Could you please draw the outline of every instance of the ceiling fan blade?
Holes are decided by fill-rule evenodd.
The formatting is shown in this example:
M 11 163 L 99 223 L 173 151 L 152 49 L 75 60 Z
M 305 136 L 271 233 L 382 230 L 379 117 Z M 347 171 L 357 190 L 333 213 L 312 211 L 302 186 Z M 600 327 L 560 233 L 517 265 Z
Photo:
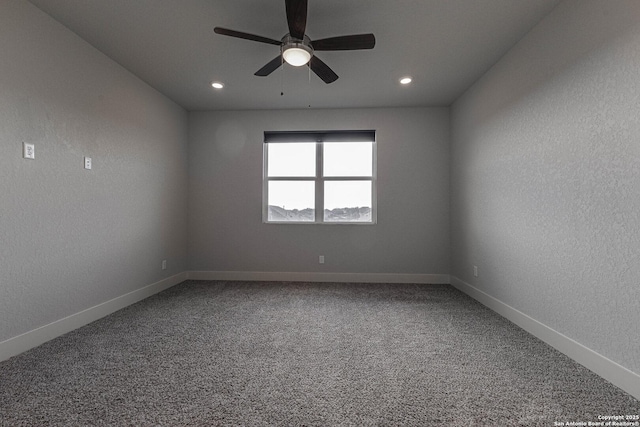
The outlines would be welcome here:
M 312 56 L 310 61 L 308 64 L 312 71 L 321 79 L 327 84 L 330 84 L 338 79 L 338 75 L 328 66 L 316 56 Z
M 375 38 L 373 34 L 356 34 L 358 35 L 353 35 L 334 37 L 314 41 L 310 42 L 314 50 L 321 51 L 354 50 L 367 49 L 372 49 L 375 45 Z
M 283 42 L 272 39 L 252 34 L 237 31 L 223 28 L 219 27 L 215 27 L 214 32 L 218 34 L 234 37 L 253 41 L 275 45 L 280 46 Z
M 279 55 L 277 57 L 272 60 L 255 73 L 254 74 L 254 75 L 259 76 L 267 76 L 277 69 L 282 65 L 282 57 L 283 56 Z
M 307 16 L 307 0 L 286 0 L 286 12 L 290 36 L 303 41 L 305 35 Z

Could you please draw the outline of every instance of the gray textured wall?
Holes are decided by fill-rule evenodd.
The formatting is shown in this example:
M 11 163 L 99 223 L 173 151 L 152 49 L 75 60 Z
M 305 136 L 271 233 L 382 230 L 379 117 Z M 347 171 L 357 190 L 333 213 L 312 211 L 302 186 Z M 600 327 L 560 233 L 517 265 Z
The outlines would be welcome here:
M 417 108 L 413 109 L 367 109 L 225 112 L 198 112 L 189 114 L 189 253 L 190 271 L 246 271 L 303 272 L 449 274 L 449 117 L 447 108 Z M 262 144 L 264 130 L 315 130 L 344 128 L 377 129 L 378 179 L 378 225 L 283 225 L 262 223 Z M 326 264 L 318 265 L 318 255 L 326 255 Z
M 452 274 L 629 369 L 640 374 L 640 202 L 640 1 L 568 0 L 558 6 L 458 101 L 452 107 Z M 479 265 L 479 278 L 473 277 L 472 265 Z
M 0 1 L 0 195 L 0 341 L 20 334 L 186 270 L 187 116 L 185 111 L 156 92 L 26 1 Z M 22 160 L 22 141 L 36 143 L 36 160 Z M 83 156 L 93 157 L 93 170 L 83 170 Z M 168 259 L 168 270 L 160 271 L 161 259 Z

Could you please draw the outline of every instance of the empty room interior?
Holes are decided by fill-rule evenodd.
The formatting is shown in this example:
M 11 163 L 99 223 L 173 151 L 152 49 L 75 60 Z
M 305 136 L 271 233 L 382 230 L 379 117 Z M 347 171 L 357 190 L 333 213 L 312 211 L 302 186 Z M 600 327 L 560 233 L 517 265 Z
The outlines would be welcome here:
M 640 425 L 640 18 L 640 0 L 351 0 L 0 0 L 0 425 Z

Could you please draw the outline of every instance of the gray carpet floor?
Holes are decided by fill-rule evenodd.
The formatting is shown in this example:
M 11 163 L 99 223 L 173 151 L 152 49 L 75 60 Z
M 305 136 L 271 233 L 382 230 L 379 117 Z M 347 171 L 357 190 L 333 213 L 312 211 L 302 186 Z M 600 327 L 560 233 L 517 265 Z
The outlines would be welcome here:
M 0 426 L 60 425 L 262 426 L 266 425 L 289 426 L 473 426 L 551 426 L 560 422 L 594 422 L 599 415 L 639 414 L 640 402 L 448 285 L 207 282 L 188 281 L 0 364 Z

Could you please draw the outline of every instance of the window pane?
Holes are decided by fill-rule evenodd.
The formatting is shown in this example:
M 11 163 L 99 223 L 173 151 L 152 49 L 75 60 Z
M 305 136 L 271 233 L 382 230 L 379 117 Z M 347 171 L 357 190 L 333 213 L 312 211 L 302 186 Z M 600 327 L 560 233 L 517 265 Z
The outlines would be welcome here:
M 324 216 L 324 222 L 372 222 L 372 181 L 325 181 L 324 186 L 324 199 L 325 203 Z
M 266 145 L 268 152 L 268 177 L 312 177 L 316 175 L 316 143 L 270 143 Z
M 323 144 L 323 172 L 324 176 L 372 176 L 372 164 L 373 142 L 344 143 L 336 142 L 331 143 L 327 142 Z
M 268 184 L 268 221 L 300 222 L 305 221 L 315 222 L 315 185 L 314 181 L 270 181 Z

